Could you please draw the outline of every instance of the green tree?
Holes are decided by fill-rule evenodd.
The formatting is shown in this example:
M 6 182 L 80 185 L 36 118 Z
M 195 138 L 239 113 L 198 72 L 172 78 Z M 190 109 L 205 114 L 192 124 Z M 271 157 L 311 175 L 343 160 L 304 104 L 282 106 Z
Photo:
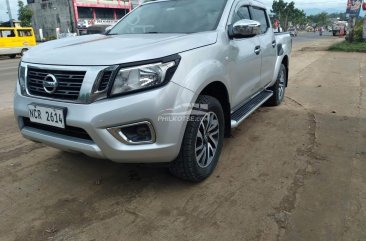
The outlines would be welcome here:
M 308 21 L 312 24 L 314 24 L 318 26 L 322 26 L 329 25 L 331 24 L 329 19 L 329 15 L 325 12 L 320 13 L 315 15 L 312 15 L 308 16 Z
M 24 5 L 23 1 L 19 0 L 18 1 L 18 5 L 19 9 L 18 11 L 19 19 L 21 22 L 21 26 L 26 27 L 30 27 L 32 25 L 31 22 L 32 16 L 33 14 L 30 8 L 29 7 Z
M 292 21 L 293 21 L 294 24 L 302 25 L 303 26 L 307 24 L 307 18 L 305 12 L 302 10 L 295 8 L 295 9 Z
M 328 14 L 325 12 L 323 12 L 319 14 L 318 17 L 318 23 L 320 26 L 324 26 L 328 24 Z
M 357 21 L 353 31 L 353 38 L 352 40 L 356 42 L 361 42 L 365 41 L 363 39 L 363 21 L 362 19 Z
M 339 18 L 339 20 L 343 21 L 347 20 L 345 11 L 344 13 L 332 13 L 327 16 L 330 18 Z
M 282 27 L 286 30 L 288 29 L 289 22 L 292 22 L 293 26 L 298 24 L 303 25 L 306 23 L 306 15 L 303 10 L 301 10 L 295 7 L 295 3 L 292 1 L 288 3 L 289 2 L 284 2 L 284 0 L 274 0 L 273 3 L 271 12 L 275 14 L 277 19 L 280 21 Z
M 285 10 L 285 19 L 284 28 L 287 30 L 289 26 L 288 26 L 289 21 L 293 22 L 295 15 L 295 4 L 292 0 L 287 6 Z
M 282 25 L 282 21 L 285 15 L 285 10 L 288 4 L 282 0 L 274 0 L 272 5 L 272 9 L 271 12 L 275 14 L 277 19 L 279 20 Z

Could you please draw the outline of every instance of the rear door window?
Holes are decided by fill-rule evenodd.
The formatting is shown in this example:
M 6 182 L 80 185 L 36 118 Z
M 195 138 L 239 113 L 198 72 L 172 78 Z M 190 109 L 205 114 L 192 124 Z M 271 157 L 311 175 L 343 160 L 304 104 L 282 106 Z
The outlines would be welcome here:
M 0 37 L 5 38 L 15 37 L 15 31 L 13 30 L 3 30 L 5 29 L 1 30 L 0 28 Z
M 21 37 L 28 37 L 32 36 L 32 34 L 31 30 L 18 30 L 18 36 Z

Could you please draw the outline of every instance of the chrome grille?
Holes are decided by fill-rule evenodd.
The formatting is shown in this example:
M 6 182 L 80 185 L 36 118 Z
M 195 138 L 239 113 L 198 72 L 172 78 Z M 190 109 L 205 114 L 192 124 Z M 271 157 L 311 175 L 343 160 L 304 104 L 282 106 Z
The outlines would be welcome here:
M 74 101 L 78 99 L 81 87 L 86 71 L 74 71 L 52 70 L 47 70 L 29 67 L 27 73 L 27 89 L 30 95 L 45 97 L 57 99 L 64 100 Z M 45 91 L 43 87 L 43 82 L 45 78 L 48 74 L 52 74 L 57 79 L 58 85 L 54 93 L 50 94 Z

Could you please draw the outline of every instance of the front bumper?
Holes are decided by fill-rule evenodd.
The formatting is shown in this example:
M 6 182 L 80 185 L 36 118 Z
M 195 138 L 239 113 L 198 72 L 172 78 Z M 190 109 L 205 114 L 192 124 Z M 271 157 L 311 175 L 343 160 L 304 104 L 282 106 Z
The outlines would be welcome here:
M 89 104 L 79 104 L 48 100 L 31 97 L 22 96 L 19 91 L 19 85 L 14 98 L 14 110 L 22 135 L 26 138 L 34 141 L 41 142 L 59 149 L 75 152 L 80 152 L 92 157 L 99 158 L 109 159 L 116 162 L 131 163 L 169 162 L 175 159 L 179 152 L 186 125 L 186 119 L 180 117 L 179 120 L 163 119 L 161 117 L 168 109 L 170 115 L 174 115 L 174 110 L 176 110 L 178 115 L 183 111 L 189 111 L 189 103 L 193 102 L 194 93 L 172 82 L 165 86 L 157 89 L 117 98 L 106 99 Z M 24 125 L 23 117 L 29 118 L 28 105 L 32 103 L 50 106 L 67 108 L 66 122 L 67 126 L 81 128 L 87 132 L 92 140 L 87 140 L 58 133 L 42 130 Z M 149 121 L 153 126 L 156 133 L 156 142 L 151 144 L 131 145 L 120 142 L 108 132 L 107 128 L 133 123 L 143 121 Z M 180 106 L 179 110 L 174 107 Z

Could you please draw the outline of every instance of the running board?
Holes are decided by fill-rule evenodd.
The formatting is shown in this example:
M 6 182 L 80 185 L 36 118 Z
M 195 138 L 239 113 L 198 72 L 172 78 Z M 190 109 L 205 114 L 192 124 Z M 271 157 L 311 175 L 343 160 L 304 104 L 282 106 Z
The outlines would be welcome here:
M 273 92 L 269 90 L 264 90 L 255 96 L 245 104 L 242 106 L 237 110 L 231 114 L 231 128 L 235 128 L 241 123 L 251 114 L 269 99 L 273 94 Z

